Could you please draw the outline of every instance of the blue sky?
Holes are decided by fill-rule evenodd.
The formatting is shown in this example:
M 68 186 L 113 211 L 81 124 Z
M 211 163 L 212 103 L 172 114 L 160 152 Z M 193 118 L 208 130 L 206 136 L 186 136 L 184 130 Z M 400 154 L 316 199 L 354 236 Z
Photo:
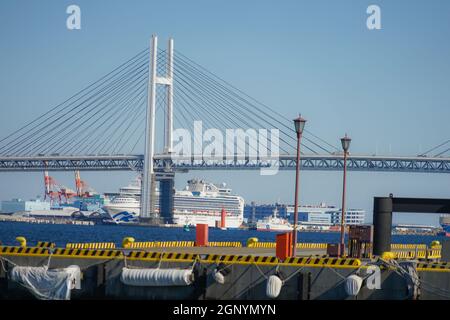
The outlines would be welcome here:
M 339 144 L 339 138 L 346 132 L 353 138 L 351 153 L 414 155 L 448 139 L 450 57 L 450 1 L 236 1 L 79 1 L 39 1 L 1 0 L 0 5 L 0 136 L 3 136 L 57 104 L 147 46 L 151 35 L 156 32 L 163 43 L 170 36 L 174 37 L 177 49 L 244 91 L 288 117 L 295 117 L 300 111 L 308 120 L 308 129 L 326 140 Z M 401 196 L 449 197 L 450 179 L 447 175 L 417 174 L 368 173 L 349 172 L 348 205 L 366 209 L 370 220 L 373 196 L 392 194 Z M 294 171 L 284 172 L 274 177 L 261 177 L 258 172 L 244 172 L 194 172 L 177 176 L 176 185 L 180 189 L 188 178 L 195 176 L 218 182 L 224 181 L 247 200 L 268 203 L 276 201 L 293 202 Z M 341 178 L 340 172 L 303 172 L 301 178 L 301 202 L 311 204 L 322 201 L 336 205 L 340 204 Z M 43 179 L 40 173 L 0 173 L 0 199 L 19 197 L 27 198 L 43 192 Z M 97 191 L 114 191 L 132 177 L 131 172 L 117 173 L 81 173 Z M 66 7 L 72 4 L 80 5 L 82 15 L 82 30 L 69 31 L 66 27 Z M 366 9 L 372 3 L 381 7 L 382 29 L 370 31 L 366 27 Z M 404 222 L 437 223 L 437 216 L 401 216 Z M 54 173 L 56 179 L 67 185 L 73 185 L 72 173 Z

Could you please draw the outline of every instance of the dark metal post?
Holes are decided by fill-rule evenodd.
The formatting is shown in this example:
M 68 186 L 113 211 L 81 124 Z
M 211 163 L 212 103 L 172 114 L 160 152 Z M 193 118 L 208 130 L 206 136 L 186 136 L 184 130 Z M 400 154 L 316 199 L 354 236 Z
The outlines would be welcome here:
M 300 146 L 301 136 L 302 136 L 301 132 L 297 132 L 297 152 L 296 173 L 295 194 L 294 215 L 293 237 L 292 252 L 294 257 L 296 256 L 297 238 L 298 215 L 298 194 L 299 182 L 300 160 Z
M 391 197 L 374 197 L 373 220 L 374 230 L 373 253 L 375 255 L 382 255 L 383 252 L 389 252 L 391 249 L 391 232 L 392 222 L 393 200 Z
M 345 133 L 345 137 L 341 138 L 341 142 L 344 154 L 343 175 L 343 183 L 342 202 L 342 206 L 341 211 L 342 209 L 341 218 L 341 229 L 340 246 L 339 250 L 340 254 L 341 257 L 345 255 L 345 240 L 344 242 L 345 236 L 345 212 L 346 208 L 345 204 L 346 196 L 346 183 L 347 161 L 347 157 L 351 139 Z
M 341 257 L 345 255 L 345 210 L 346 190 L 346 181 L 347 161 L 347 151 L 344 151 L 344 158 L 343 179 L 343 184 L 342 201 L 341 224 L 340 245 L 340 253 Z

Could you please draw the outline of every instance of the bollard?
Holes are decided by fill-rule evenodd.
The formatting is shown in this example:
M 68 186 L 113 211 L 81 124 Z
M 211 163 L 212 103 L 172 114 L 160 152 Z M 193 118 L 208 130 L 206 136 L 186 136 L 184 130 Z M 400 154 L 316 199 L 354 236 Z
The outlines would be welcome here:
M 122 247 L 124 248 L 128 248 L 131 244 L 135 242 L 135 239 L 132 237 L 125 237 L 122 242 Z
M 17 236 L 19 237 L 16 237 L 16 241 L 18 241 L 21 247 L 26 247 L 27 243 L 26 238 L 21 236 Z
M 431 243 L 431 248 L 438 246 L 440 246 L 440 242 L 437 240 L 433 240 Z
M 396 255 L 394 252 L 384 252 L 381 254 L 381 258 L 384 260 L 391 260 L 395 259 Z
M 196 227 L 196 239 L 195 246 L 207 246 L 208 244 L 208 224 L 197 224 Z
M 248 239 L 247 242 L 247 247 L 254 247 L 257 242 L 258 244 L 259 239 L 255 237 L 252 237 Z

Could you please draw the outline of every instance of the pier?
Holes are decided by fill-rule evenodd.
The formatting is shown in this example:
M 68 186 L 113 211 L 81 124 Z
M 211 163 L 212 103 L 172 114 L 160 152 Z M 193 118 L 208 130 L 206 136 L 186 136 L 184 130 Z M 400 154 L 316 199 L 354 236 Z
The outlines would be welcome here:
M 327 299 L 440 299 L 443 295 L 427 288 L 438 286 L 443 290 L 450 290 L 450 263 L 420 259 L 416 260 L 397 258 L 391 260 L 374 257 L 370 259 L 328 257 L 318 250 L 299 249 L 299 256 L 280 261 L 274 254 L 274 249 L 267 248 L 205 247 L 165 247 L 142 249 L 117 248 L 111 249 L 101 249 L 101 245 L 85 244 L 89 249 L 61 248 L 54 247 L 49 243 L 40 243 L 39 246 L 0 246 L 0 256 L 3 266 L 0 275 L 0 297 L 4 299 L 33 297 L 26 288 L 12 281 L 8 273 L 16 266 L 36 267 L 46 265 L 51 269 L 65 268 L 71 265 L 79 266 L 81 270 L 81 288 L 72 290 L 71 299 L 198 299 L 241 299 L 245 300 L 268 299 L 266 288 L 268 279 L 271 275 L 278 274 L 283 281 L 282 289 L 276 299 L 310 300 Z M 123 268 L 140 269 L 179 269 L 192 270 L 194 277 L 193 284 L 184 286 L 130 286 L 123 283 L 120 278 Z M 379 268 L 381 279 L 379 290 L 362 286 L 356 296 L 349 296 L 345 288 L 345 281 L 351 275 L 357 274 L 364 278 L 370 275 L 374 267 Z M 412 274 L 402 274 L 403 267 L 413 265 L 420 279 L 417 293 L 410 288 Z M 218 283 L 213 276 L 218 270 L 224 274 L 224 284 Z

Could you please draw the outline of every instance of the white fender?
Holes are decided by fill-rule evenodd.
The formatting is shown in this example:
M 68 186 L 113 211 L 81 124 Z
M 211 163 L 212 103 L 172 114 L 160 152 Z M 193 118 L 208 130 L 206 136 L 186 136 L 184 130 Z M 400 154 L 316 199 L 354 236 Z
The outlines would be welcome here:
M 281 279 L 277 276 L 275 275 L 271 275 L 268 279 L 266 289 L 266 293 L 267 297 L 272 298 L 276 298 L 279 296 L 283 283 Z
M 192 284 L 193 273 L 191 269 L 152 269 L 148 268 L 132 269 L 124 267 L 122 270 L 121 276 L 120 278 L 122 283 L 132 286 L 186 286 Z
M 362 278 L 356 275 L 352 275 L 348 276 L 345 282 L 345 288 L 347 295 L 352 296 L 356 296 L 359 292 L 361 288 L 363 280 Z
M 219 271 L 215 270 L 213 274 L 213 276 L 216 282 L 220 284 L 224 284 L 225 282 L 225 278 L 223 274 Z

